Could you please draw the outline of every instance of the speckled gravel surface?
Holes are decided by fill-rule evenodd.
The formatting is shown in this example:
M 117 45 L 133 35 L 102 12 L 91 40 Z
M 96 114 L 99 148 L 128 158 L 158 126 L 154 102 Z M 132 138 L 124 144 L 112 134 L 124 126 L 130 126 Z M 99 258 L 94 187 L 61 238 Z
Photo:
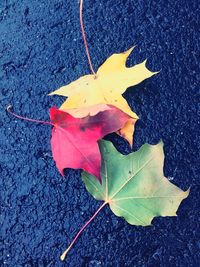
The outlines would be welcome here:
M 197 267 L 200 260 L 200 244 L 199 217 L 200 213 L 199 140 L 200 127 L 199 92 L 199 49 L 200 45 L 198 33 L 199 21 L 198 0 L 120 0 L 84 1 L 84 21 L 90 50 L 95 69 L 112 53 L 123 51 L 137 43 L 137 47 L 128 60 L 128 65 L 133 65 L 148 57 L 148 67 L 152 70 L 162 70 L 159 74 L 137 86 L 126 91 L 125 96 L 131 106 L 141 118 L 136 127 L 134 151 L 146 142 L 155 144 L 162 138 L 165 145 L 165 176 L 184 190 L 191 186 L 191 193 L 188 199 L 184 201 L 178 212 L 178 217 L 157 218 L 153 220 L 153 226 L 143 228 L 129 225 L 122 219 L 114 216 L 108 207 L 103 210 L 83 234 L 70 252 L 65 263 L 60 262 L 59 255 L 67 246 L 78 230 L 100 205 L 86 191 L 80 177 L 80 171 L 66 170 L 65 180 L 60 176 L 53 161 L 50 146 L 51 127 L 47 125 L 39 125 L 18 120 L 5 113 L 6 104 L 12 104 L 15 112 L 22 115 L 38 119 L 49 120 L 48 108 L 60 104 L 63 98 L 46 96 L 49 92 L 89 72 L 79 24 L 78 1 L 60 0 L 0 0 L 0 127 L 0 205 L 1 210 L 0 221 L 0 267 L 95 267 L 99 266 L 108 267 L 172 267 Z M 122 153 L 131 152 L 127 144 L 117 136 L 111 134 L 110 138 Z

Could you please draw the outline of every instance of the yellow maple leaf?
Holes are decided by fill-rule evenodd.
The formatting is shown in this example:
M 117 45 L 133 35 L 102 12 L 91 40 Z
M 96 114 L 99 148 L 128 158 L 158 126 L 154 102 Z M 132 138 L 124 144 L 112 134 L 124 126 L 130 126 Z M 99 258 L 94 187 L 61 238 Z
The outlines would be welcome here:
M 121 94 L 125 92 L 128 87 L 133 86 L 139 83 L 157 73 L 149 71 L 146 67 L 146 60 L 141 63 L 129 68 L 126 67 L 126 61 L 128 57 L 132 51 L 134 47 L 122 53 L 114 54 L 107 59 L 100 67 L 97 72 L 96 77 L 93 75 L 87 75 L 83 76 L 67 85 L 49 94 L 51 95 L 59 95 L 68 97 L 66 101 L 62 105 L 59 109 L 64 110 L 86 108 L 89 110 L 91 106 L 102 104 L 107 104 L 112 105 L 118 108 L 128 114 L 131 118 L 137 119 L 138 117 L 130 108 L 128 104 Z M 78 117 L 83 117 L 82 113 L 77 111 Z

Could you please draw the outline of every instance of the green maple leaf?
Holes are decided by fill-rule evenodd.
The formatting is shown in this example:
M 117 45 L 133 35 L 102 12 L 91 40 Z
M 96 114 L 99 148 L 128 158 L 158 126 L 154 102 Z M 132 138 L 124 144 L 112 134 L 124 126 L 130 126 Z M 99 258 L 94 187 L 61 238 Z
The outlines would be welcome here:
M 134 152 L 126 156 L 119 153 L 110 142 L 102 140 L 99 142 L 102 158 L 102 171 L 101 169 L 102 184 L 99 183 L 95 177 L 83 171 L 82 178 L 88 191 L 93 195 L 95 199 L 104 201 L 104 203 L 108 204 L 115 215 L 122 217 L 129 223 L 133 225 L 141 225 L 143 226 L 150 225 L 153 218 L 159 216 L 176 216 L 176 212 L 182 200 L 188 196 L 189 190 L 185 192 L 173 184 L 166 178 L 164 176 L 163 171 L 164 155 L 162 142 L 156 145 L 145 144 L 136 152 Z
M 102 158 L 102 162 L 101 175 L 102 181 L 101 185 L 96 178 L 88 173 L 84 172 L 82 174 L 82 178 L 89 193 L 92 194 L 95 199 L 105 201 L 79 231 L 69 246 L 61 256 L 61 260 L 64 260 L 67 254 L 75 242 L 82 232 L 98 214 L 104 206 L 108 204 L 115 215 L 122 217 L 129 223 L 133 225 L 138 225 L 145 226 L 150 225 L 154 217 L 161 216 L 176 216 L 176 212 L 182 200 L 186 198 L 189 193 L 189 189 L 185 192 L 173 184 L 166 178 L 164 177 L 163 170 L 164 159 L 163 146 L 162 142 L 156 145 L 145 144 L 137 151 L 126 156 L 119 153 L 110 142 L 102 140 L 98 142 Z

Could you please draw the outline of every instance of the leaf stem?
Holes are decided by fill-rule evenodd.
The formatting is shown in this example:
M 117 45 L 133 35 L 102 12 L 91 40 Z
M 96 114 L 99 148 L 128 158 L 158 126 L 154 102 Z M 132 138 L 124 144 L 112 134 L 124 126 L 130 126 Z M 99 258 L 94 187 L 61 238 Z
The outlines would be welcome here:
M 69 246 L 64 252 L 61 256 L 60 258 L 63 262 L 67 254 L 75 242 L 83 231 L 90 223 L 97 215 L 101 210 L 107 203 L 108 202 L 104 202 L 93 215 L 82 227 L 76 235 L 72 242 L 71 242 Z
M 7 112 L 17 118 L 20 119 L 27 121 L 38 123 L 51 125 L 55 125 L 51 122 L 50 122 L 39 120 L 29 118 L 21 116 L 11 111 L 12 107 L 10 104 L 6 109 Z
M 90 68 L 90 69 L 94 76 L 94 78 L 97 78 L 97 76 L 94 70 L 90 56 L 87 42 L 85 33 L 84 29 L 83 18 L 83 0 L 80 0 L 80 23 L 82 35 L 86 51 L 86 56 L 87 54 L 88 61 Z

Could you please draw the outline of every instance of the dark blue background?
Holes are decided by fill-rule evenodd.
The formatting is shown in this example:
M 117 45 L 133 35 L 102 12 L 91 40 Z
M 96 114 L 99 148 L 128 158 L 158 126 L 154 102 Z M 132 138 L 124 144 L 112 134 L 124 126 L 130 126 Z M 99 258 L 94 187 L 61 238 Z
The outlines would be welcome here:
M 43 125 L 39 125 L 18 120 L 6 114 L 5 106 L 11 102 L 16 113 L 38 119 L 49 120 L 48 109 L 54 105 L 59 105 L 62 101 L 61 97 L 47 97 L 49 92 L 89 72 L 87 61 L 80 30 L 78 1 L 60 0 L 0 0 L 0 68 L 1 130 L 0 134 L 1 164 L 0 170 L 1 214 L 1 245 L 0 266 L 19 267 L 41 266 L 50 267 L 68 266 L 72 267 L 121 266 L 135 267 L 148 266 L 197 266 L 200 260 L 199 201 L 200 192 L 199 161 L 199 89 L 199 46 L 198 26 L 199 19 L 198 0 L 112 0 L 84 0 L 84 23 L 92 59 L 96 71 L 101 63 L 114 52 L 121 52 L 136 44 L 136 48 L 129 58 L 128 64 L 133 65 L 148 57 L 148 67 L 152 70 L 162 70 L 159 74 L 137 86 L 126 91 L 125 95 L 131 106 L 141 118 L 136 127 L 134 150 L 139 148 L 144 142 L 157 143 L 161 137 L 165 145 L 165 175 L 185 191 L 191 185 L 191 193 L 188 199 L 184 201 L 178 212 L 178 217 L 155 218 L 151 227 L 134 227 L 112 214 L 109 208 L 105 208 L 83 234 L 69 254 L 65 263 L 59 262 L 59 256 L 72 239 L 77 231 L 99 206 L 100 204 L 87 193 L 81 180 L 79 171 L 66 171 L 66 180 L 62 179 L 55 166 L 51 153 L 50 145 L 51 127 Z M 120 138 L 111 136 L 117 147 L 124 153 L 130 152 L 127 144 Z

